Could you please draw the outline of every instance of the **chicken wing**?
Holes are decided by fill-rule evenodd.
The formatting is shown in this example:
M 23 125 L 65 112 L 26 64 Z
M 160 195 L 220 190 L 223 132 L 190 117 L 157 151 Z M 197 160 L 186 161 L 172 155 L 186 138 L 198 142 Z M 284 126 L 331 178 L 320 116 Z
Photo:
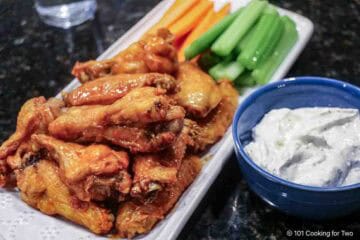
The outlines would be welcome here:
M 73 143 L 67 143 L 49 136 L 40 134 L 32 135 L 32 140 L 41 148 L 45 148 L 48 152 L 51 158 L 58 162 L 60 170 L 60 176 L 62 180 L 80 200 L 85 201 L 96 200 L 101 201 L 114 196 L 120 195 L 120 198 L 129 193 L 131 182 L 131 176 L 126 172 L 129 162 L 129 158 L 127 152 L 115 151 L 104 145 L 96 145 L 84 146 Z
M 11 173 L 7 164 L 4 160 L 0 160 L 0 187 L 3 187 L 7 185 L 8 183 L 9 185 L 9 178 L 11 177 L 9 177 Z
M 82 137 L 76 141 L 85 143 L 92 142 L 99 142 L 103 143 L 108 142 L 129 149 L 132 153 L 143 152 L 141 153 L 152 152 L 157 152 L 170 146 L 177 138 L 183 126 L 183 119 L 176 119 L 171 121 L 153 124 L 149 124 L 148 126 L 127 126 L 122 126 L 120 125 L 107 127 L 102 129 L 87 129 L 82 133 Z
M 17 122 L 16 130 L 14 134 L 6 141 L 1 145 L 0 150 L 0 159 L 5 159 L 9 155 L 15 152 L 19 145 L 30 136 L 33 132 L 46 132 L 48 124 L 52 121 L 59 115 L 60 109 L 64 105 L 62 101 L 57 99 L 51 99 L 48 101 L 43 97 L 38 97 L 29 100 L 22 106 L 18 115 Z
M 179 105 L 183 106 L 191 117 L 200 118 L 207 116 L 207 114 L 217 106 L 221 100 L 222 96 L 216 83 L 211 77 L 199 69 L 198 67 L 191 63 L 186 62 L 179 65 L 177 77 L 179 87 L 179 91 L 176 93 L 175 98 L 178 101 Z
M 55 99 L 51 99 L 50 98 L 48 102 L 44 97 L 39 97 L 28 100 L 22 107 L 18 115 L 17 122 L 16 130 L 14 134 L 0 146 L 0 186 L 6 185 L 6 177 L 8 173 L 6 165 L 5 160 L 9 155 L 13 154 L 22 143 L 28 140 L 32 133 L 39 132 L 47 132 L 47 128 L 49 123 L 55 119 L 60 113 L 61 108 L 64 104 L 61 100 Z
M 133 185 L 131 189 L 131 195 L 135 197 L 142 197 L 147 194 L 153 191 L 159 190 L 167 184 L 172 184 L 177 181 L 177 175 L 185 154 L 186 150 L 187 143 L 188 137 L 187 133 L 182 132 L 173 145 L 167 149 L 161 152 L 152 154 L 139 154 L 134 157 L 133 170 L 134 174 Z
M 143 39 L 129 46 L 128 48 L 111 59 L 102 61 L 90 61 L 83 63 L 77 62 L 72 70 L 72 74 L 79 79 L 79 81 L 83 83 L 101 77 L 108 75 L 114 75 L 122 73 L 144 73 L 155 72 L 173 74 L 177 69 L 177 59 L 176 50 L 173 45 L 173 37 L 169 31 L 165 29 L 160 29 L 155 35 L 149 34 Z
M 121 74 L 100 78 L 90 82 L 85 83 L 76 89 L 69 93 L 64 95 L 64 99 L 68 106 L 75 106 L 97 104 L 111 104 L 125 95 L 132 89 L 147 86 L 153 86 L 159 88 L 164 89 L 168 92 L 174 92 L 176 85 L 176 80 L 171 76 L 166 74 L 152 73 L 147 73 L 143 74 Z
M 183 192 L 195 178 L 201 169 L 201 164 L 200 159 L 196 156 L 187 156 L 184 160 L 178 173 L 177 180 L 174 184 L 169 185 L 161 191 L 156 192 L 154 195 L 151 195 L 146 198 L 141 198 L 139 199 L 135 198 L 121 204 L 118 213 L 116 221 L 116 228 L 120 236 L 126 238 L 130 238 L 138 234 L 142 234 L 150 231 L 159 220 L 163 219 L 166 214 L 171 210 Z
M 68 111 L 59 117 L 49 125 L 49 132 L 54 136 L 58 138 L 70 140 L 79 139 L 87 129 L 102 129 L 107 126 L 112 125 L 127 125 L 132 123 L 145 124 L 156 122 L 170 121 L 176 119 L 183 119 L 185 114 L 184 109 L 179 106 L 173 105 L 171 99 L 158 89 L 150 87 L 135 88 L 122 98 L 110 105 L 102 106 L 97 105 L 91 106 L 82 106 L 69 108 Z
M 71 221 L 84 226 L 88 228 L 96 234 L 104 234 L 109 232 L 113 225 L 114 218 L 112 214 L 107 210 L 98 206 L 94 203 L 82 202 L 72 195 L 68 189 L 59 178 L 59 170 L 55 163 L 47 160 L 41 160 L 34 165 L 29 166 L 22 170 L 16 170 L 17 183 L 22 200 L 31 206 L 38 209 L 42 212 L 49 215 L 59 215 Z
M 194 151 L 196 152 L 204 150 L 209 145 L 213 144 L 221 138 L 225 133 L 227 129 L 230 125 L 232 120 L 233 115 L 236 109 L 238 102 L 238 94 L 236 90 L 229 81 L 225 80 L 219 83 L 219 88 L 222 95 L 222 99 L 218 106 L 204 119 L 200 119 L 196 122 L 189 119 L 184 120 L 184 125 L 188 130 L 193 140 L 192 146 Z

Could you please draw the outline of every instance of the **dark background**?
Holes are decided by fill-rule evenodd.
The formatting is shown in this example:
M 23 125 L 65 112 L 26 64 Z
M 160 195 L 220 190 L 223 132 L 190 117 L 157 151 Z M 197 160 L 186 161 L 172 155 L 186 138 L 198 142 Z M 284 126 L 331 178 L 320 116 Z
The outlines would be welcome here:
M 48 97 L 54 96 L 71 81 L 70 71 L 75 61 L 93 59 L 99 55 L 157 4 L 160 0 L 98 0 L 99 9 L 95 20 L 66 31 L 47 26 L 40 21 L 33 7 L 33 0 L 0 0 L 0 142 L 6 139 L 15 128 L 17 112 L 22 104 L 29 98 L 40 95 Z M 326 222 L 312 222 L 287 216 L 269 207 L 248 190 L 240 175 L 233 155 L 182 232 L 179 239 L 286 239 L 286 230 L 347 230 L 354 231 L 355 239 L 360 239 L 360 214 L 356 212 L 353 216 Z M 324 76 L 344 80 L 360 86 L 360 64 L 359 60 L 360 52 L 359 40 L 360 28 L 360 0 L 272 0 L 272 4 L 294 11 L 311 19 L 315 26 L 314 34 L 305 49 L 289 72 L 287 76 L 313 75 Z

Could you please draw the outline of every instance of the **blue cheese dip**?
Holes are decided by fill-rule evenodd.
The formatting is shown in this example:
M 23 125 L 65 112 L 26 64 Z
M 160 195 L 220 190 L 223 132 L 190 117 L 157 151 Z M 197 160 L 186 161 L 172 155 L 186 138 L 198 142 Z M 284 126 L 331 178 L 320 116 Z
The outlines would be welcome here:
M 246 146 L 245 150 L 255 163 L 272 174 L 289 181 L 308 186 L 329 187 L 343 186 L 358 183 L 360 182 L 360 119 L 358 109 L 336 108 L 327 108 L 300 108 L 292 110 L 286 108 L 273 110 L 266 114 L 259 124 L 252 131 L 253 141 Z

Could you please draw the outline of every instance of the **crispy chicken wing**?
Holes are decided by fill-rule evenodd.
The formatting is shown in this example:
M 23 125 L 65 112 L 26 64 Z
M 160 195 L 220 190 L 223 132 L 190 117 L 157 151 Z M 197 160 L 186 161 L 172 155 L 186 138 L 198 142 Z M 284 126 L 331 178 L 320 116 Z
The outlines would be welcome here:
M 84 132 L 89 129 L 102 129 L 107 126 L 116 125 L 126 125 L 134 123 L 143 124 L 158 122 L 169 121 L 176 119 L 182 119 L 185 114 L 183 107 L 173 105 L 171 99 L 156 88 L 148 87 L 134 89 L 122 98 L 110 105 L 102 106 L 97 105 L 91 106 L 82 106 L 69 108 L 68 111 L 59 117 L 49 125 L 49 130 L 52 135 L 58 138 L 72 140 L 81 138 Z
M 64 99 L 68 106 L 75 106 L 97 104 L 111 104 L 125 95 L 132 89 L 147 86 L 153 86 L 159 88 L 164 89 L 168 92 L 173 92 L 176 87 L 176 80 L 171 76 L 166 74 L 152 73 L 146 73 L 144 74 L 121 74 L 100 78 L 90 82 L 85 83 L 71 92 L 65 95 Z
M 14 134 L 0 146 L 0 186 L 3 186 L 6 182 L 7 169 L 6 165 L 5 160 L 9 155 L 13 154 L 22 143 L 28 140 L 32 133 L 39 132 L 47 132 L 47 128 L 49 123 L 55 119 L 60 113 L 60 109 L 64 105 L 62 101 L 57 99 L 51 99 L 50 98 L 48 102 L 44 97 L 39 97 L 28 100 L 22 107 L 18 115 L 17 122 L 16 130 Z
M 129 149 L 132 153 L 143 152 L 157 152 L 170 146 L 177 138 L 183 126 L 183 119 L 176 119 L 171 121 L 146 125 L 148 126 L 137 126 L 136 124 L 133 126 L 120 125 L 107 127 L 102 129 L 87 129 L 82 133 L 82 137 L 76 140 L 79 142 L 110 142 L 113 144 Z
M 173 40 L 173 37 L 169 31 L 165 29 L 160 29 L 155 35 L 149 34 L 143 39 L 129 46 L 128 48 L 111 59 L 102 61 L 90 61 L 83 63 L 77 62 L 72 70 L 72 74 L 79 79 L 80 82 L 86 82 L 108 75 L 114 75 L 122 73 L 144 73 L 155 72 L 173 74 L 177 69 L 177 59 L 176 50 L 172 44 Z
M 162 190 L 157 192 L 153 195 L 151 195 L 146 198 L 135 198 L 121 204 L 118 213 L 116 221 L 116 229 L 118 230 L 120 237 L 130 238 L 136 235 L 145 233 L 151 230 L 157 222 L 164 218 L 164 217 L 173 207 L 183 192 L 187 187 L 195 178 L 201 169 L 201 164 L 200 159 L 196 156 L 190 156 L 185 158 L 178 173 L 177 180 L 174 184 L 169 185 Z
M 30 139 L 22 143 L 21 143 L 21 144 L 18 148 L 14 154 L 7 157 L 6 162 L 12 172 L 18 169 L 21 169 L 26 167 L 37 162 L 39 160 L 47 156 L 46 155 L 43 151 L 41 151 L 35 146 L 31 140 L 32 139 Z
M 129 193 L 131 182 L 130 175 L 126 172 L 129 162 L 129 158 L 127 153 L 122 151 L 115 151 L 104 145 L 95 145 L 85 146 L 73 143 L 67 143 L 46 135 L 37 134 L 32 136 L 32 140 L 41 148 L 45 148 L 48 152 L 51 158 L 58 162 L 60 169 L 60 176 L 63 181 L 74 193 L 80 200 L 85 201 L 96 200 L 100 201 L 120 194 L 120 197 Z
M 167 184 L 172 184 L 177 181 L 177 175 L 182 162 L 186 151 L 186 147 L 188 143 L 188 136 L 186 132 L 182 132 L 173 145 L 167 149 L 163 151 L 158 153 L 148 154 L 140 154 L 135 156 L 134 159 L 133 170 L 134 174 L 133 185 L 131 189 L 131 195 L 135 197 L 142 197 L 150 192 L 155 191 L 160 189 Z
M 56 99 L 51 99 L 48 101 L 43 97 L 38 97 L 29 100 L 22 106 L 18 115 L 17 121 L 17 125 L 15 133 L 6 141 L 1 145 L 0 150 L 0 159 L 5 159 L 9 155 L 15 152 L 19 145 L 28 138 L 32 133 L 37 132 L 46 132 L 48 124 L 52 121 L 59 115 L 60 109 L 63 105 L 63 101 Z
M 179 104 L 184 107 L 189 115 L 196 118 L 202 118 L 206 116 L 212 110 L 218 105 L 222 97 L 218 87 L 215 81 L 208 75 L 199 69 L 198 67 L 191 63 L 186 62 L 180 64 L 177 76 L 179 90 L 175 97 Z
M 29 166 L 22 170 L 16 170 L 17 183 L 22 200 L 31 206 L 38 209 L 42 212 L 49 215 L 59 215 L 69 220 L 86 227 L 97 234 L 104 234 L 110 231 L 112 227 L 114 218 L 112 214 L 107 210 L 99 207 L 94 203 L 82 202 L 72 195 L 68 189 L 59 178 L 59 170 L 55 163 L 47 160 L 41 160 L 34 165 Z
M 184 122 L 185 128 L 187 128 L 193 140 L 192 148 L 197 152 L 204 150 L 208 146 L 215 143 L 217 141 L 224 135 L 228 127 L 230 126 L 234 112 L 235 112 L 238 101 L 238 94 L 236 90 L 229 81 L 225 80 L 219 83 L 219 88 L 222 95 L 222 99 L 218 106 L 204 119 L 200 119 L 196 122 L 189 119 L 186 119 Z
M 198 153 L 216 142 L 223 136 L 230 124 L 238 101 L 238 94 L 229 81 L 216 82 L 193 63 L 185 62 L 178 65 L 176 49 L 173 44 L 173 37 L 167 29 L 161 29 L 155 34 L 149 34 L 109 60 L 76 63 L 72 72 L 83 84 L 76 89 L 62 96 L 65 101 L 40 97 L 31 99 L 24 104 L 18 115 L 16 131 L 0 148 L 0 187 L 18 187 L 22 199 L 31 206 L 48 215 L 58 215 L 83 226 L 98 234 L 106 234 L 116 229 L 120 236 L 131 238 L 138 234 L 147 233 L 172 209 L 182 194 L 201 170 L 201 162 L 197 155 L 188 155 Z M 109 210 L 118 212 L 116 220 Z

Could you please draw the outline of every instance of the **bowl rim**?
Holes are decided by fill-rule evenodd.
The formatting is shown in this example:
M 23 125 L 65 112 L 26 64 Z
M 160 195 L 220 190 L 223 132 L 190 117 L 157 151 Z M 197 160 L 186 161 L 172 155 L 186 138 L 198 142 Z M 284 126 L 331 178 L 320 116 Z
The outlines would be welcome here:
M 360 183 L 357 183 L 349 185 L 336 187 L 321 187 L 304 185 L 292 182 L 289 181 L 274 175 L 257 165 L 245 151 L 243 146 L 238 136 L 237 131 L 238 128 L 237 123 L 241 115 L 248 106 L 252 104 L 253 101 L 263 94 L 272 90 L 284 87 L 296 85 L 310 85 L 308 84 L 324 85 L 342 89 L 345 89 L 360 96 L 360 88 L 352 84 L 338 80 L 324 77 L 312 76 L 301 76 L 297 77 L 293 77 L 282 79 L 282 80 L 267 84 L 257 89 L 244 99 L 244 100 L 237 109 L 235 115 L 233 119 L 232 128 L 232 133 L 234 141 L 235 147 L 239 152 L 244 161 L 252 167 L 256 171 L 269 180 L 276 183 L 284 185 L 288 187 L 294 188 L 306 191 L 317 192 L 335 192 L 352 190 L 360 187 Z

